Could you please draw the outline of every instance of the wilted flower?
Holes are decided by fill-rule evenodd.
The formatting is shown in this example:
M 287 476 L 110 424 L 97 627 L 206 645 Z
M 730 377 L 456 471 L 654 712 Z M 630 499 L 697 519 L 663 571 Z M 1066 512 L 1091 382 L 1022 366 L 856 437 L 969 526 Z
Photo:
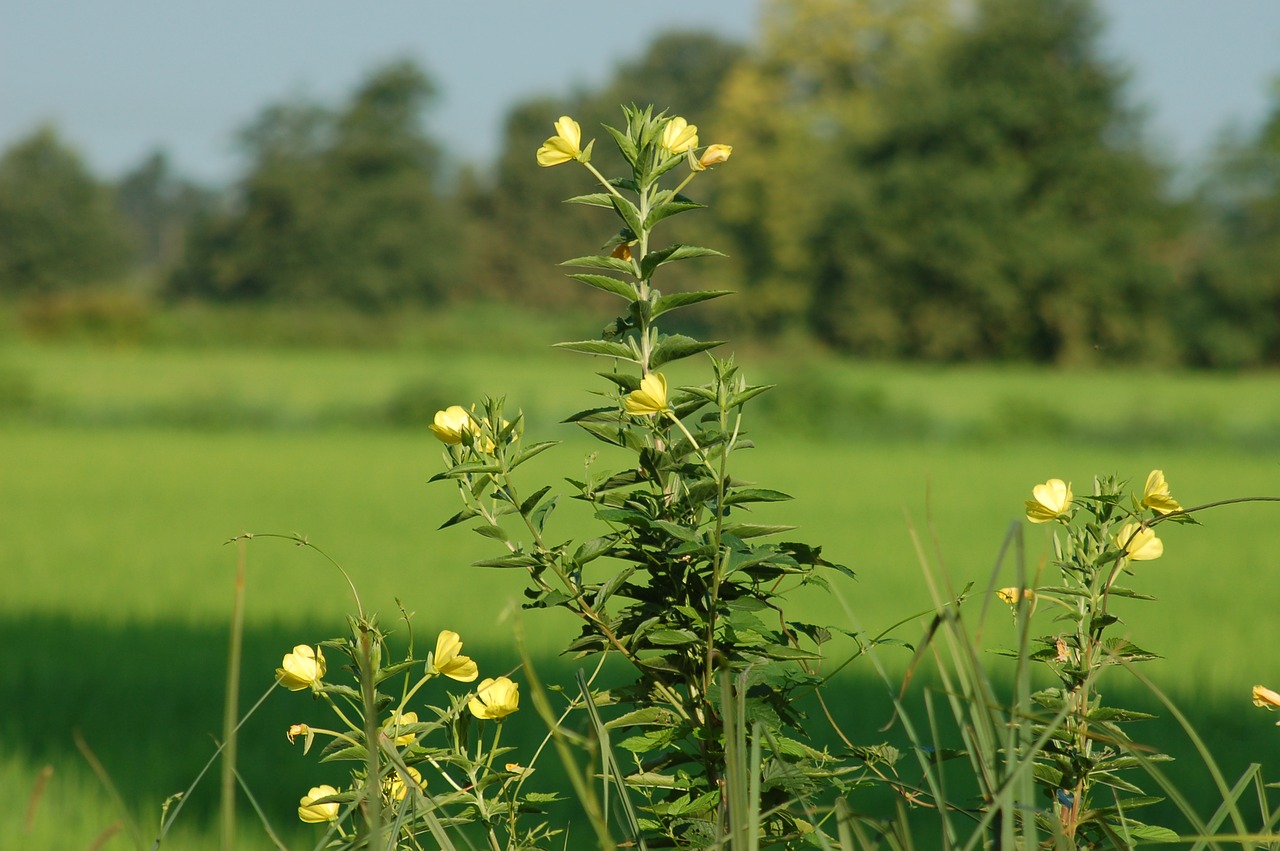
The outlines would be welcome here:
M 1115 543 L 1123 552 L 1126 557 L 1134 561 L 1153 560 L 1159 558 L 1163 553 L 1163 542 L 1155 535 L 1154 530 L 1139 523 L 1126 523 L 1115 537 Z
M 391 717 L 383 724 L 383 729 L 394 742 L 398 746 L 408 745 L 415 741 L 417 735 L 411 732 L 401 733 L 402 728 L 419 723 L 418 715 L 414 712 L 404 712 L 394 711 Z
M 474 433 L 475 425 L 469 413 L 462 406 L 454 405 L 436 413 L 433 422 L 429 427 L 436 437 L 446 444 L 453 445 L 461 443 L 464 433 L 470 432 Z
M 516 711 L 519 703 L 518 685 L 505 676 L 495 678 L 487 678 L 480 683 L 475 697 L 470 700 L 469 709 L 477 718 L 499 720 Z
M 305 724 L 293 724 L 288 729 L 286 734 L 288 741 L 292 744 L 297 736 L 305 736 L 309 737 L 311 733 L 309 726 Z
M 436 674 L 441 674 L 461 682 L 473 682 L 478 676 L 478 666 L 471 658 L 460 654 L 462 642 L 458 633 L 444 629 L 439 634 L 435 651 L 428 660 L 428 669 Z
M 714 144 L 707 147 L 697 162 L 701 168 L 705 168 L 725 162 L 729 159 L 732 153 L 732 146 L 721 144 Z
M 300 804 L 298 811 L 299 818 L 304 822 L 311 823 L 320 823 L 336 820 L 340 807 L 338 802 L 313 803 L 317 800 L 338 795 L 338 790 L 328 785 L 321 785 L 311 788 L 307 794 L 300 799 Z
M 1045 523 L 1067 515 L 1072 501 L 1071 485 L 1059 479 L 1051 479 L 1033 488 L 1033 499 L 1025 501 L 1027 518 L 1034 523 Z
M 1030 609 L 1034 611 L 1036 599 L 1036 593 L 1033 589 L 1027 588 L 1020 589 L 1015 587 L 1008 587 L 999 589 L 994 592 L 998 598 L 1008 605 L 1016 607 L 1019 602 L 1025 599 L 1029 604 Z
M 698 143 L 697 126 L 688 124 L 685 118 L 677 116 L 669 120 L 663 130 L 661 143 L 662 147 L 672 154 L 682 154 L 696 147 Z
M 1145 485 L 1142 505 L 1162 515 L 1181 510 L 1179 503 L 1171 497 L 1169 486 L 1161 469 L 1151 470 Z
M 385 786 L 388 797 L 396 801 L 403 801 L 407 792 L 407 787 L 399 770 L 394 769 Z M 426 783 L 418 770 L 411 766 L 405 766 L 405 770 L 419 789 L 425 789 Z
M 1280 694 L 1272 690 L 1261 685 L 1255 685 L 1252 690 L 1253 703 L 1256 706 L 1272 710 L 1280 708 Z
M 288 689 L 296 691 L 308 688 L 319 683 L 326 672 L 326 664 L 322 652 L 318 646 L 314 649 L 307 645 L 297 645 L 292 652 L 284 656 L 281 667 L 276 671 L 278 681 Z
M 662 413 L 669 410 L 667 392 L 667 386 L 665 378 L 661 373 L 650 373 L 642 378 L 638 389 L 628 394 L 624 401 L 626 413 L 639 416 L 644 416 Z
M 581 132 L 578 123 L 568 116 L 561 116 L 554 124 L 556 135 L 547 139 L 537 152 L 537 161 L 540 166 L 550 167 L 579 159 L 582 153 L 580 146 Z

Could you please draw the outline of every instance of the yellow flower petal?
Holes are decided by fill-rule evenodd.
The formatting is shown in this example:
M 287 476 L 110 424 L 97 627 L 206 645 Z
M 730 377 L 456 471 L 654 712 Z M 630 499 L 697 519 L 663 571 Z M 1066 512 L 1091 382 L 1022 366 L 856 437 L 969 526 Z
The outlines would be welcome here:
M 732 153 L 732 146 L 720 144 L 711 144 L 703 153 L 698 162 L 701 167 L 705 168 L 725 162 L 729 159 Z
M 1280 708 L 1280 694 L 1272 690 L 1261 685 L 1255 685 L 1252 690 L 1253 702 L 1255 706 L 1266 708 L 1269 710 Z
M 482 681 L 479 686 L 475 697 L 470 700 L 469 709 L 477 718 L 499 720 L 516 711 L 519 703 L 518 685 L 503 675 L 495 679 L 489 678 Z
M 318 646 L 314 650 L 308 645 L 297 645 L 292 652 L 284 656 L 281 667 L 276 670 L 277 680 L 289 690 L 298 691 L 308 688 L 320 682 L 326 671 L 326 664 L 322 652 Z
M 1152 529 L 1135 522 L 1125 524 L 1115 538 L 1116 546 L 1121 549 L 1126 558 L 1136 561 L 1153 560 L 1159 558 L 1163 553 L 1163 542 L 1157 537 Z
M 474 426 L 469 413 L 459 405 L 454 405 L 435 414 L 434 421 L 429 427 L 436 437 L 446 444 L 455 445 L 462 442 L 464 432 L 473 430 Z
M 300 799 L 300 804 L 298 811 L 299 818 L 305 823 L 320 823 L 336 820 L 340 807 L 338 802 L 318 803 L 313 803 L 320 799 L 337 795 L 339 791 L 330 785 L 321 785 L 311 788 L 307 794 Z
M 399 769 L 393 769 L 384 787 L 389 798 L 396 801 L 402 801 L 406 797 L 407 787 Z M 426 783 L 419 771 L 412 766 L 405 766 L 405 771 L 410 777 L 414 784 L 420 789 L 425 789 Z
M 557 134 L 547 139 L 537 152 L 537 161 L 540 166 L 549 167 L 578 159 L 581 155 L 581 132 L 578 123 L 568 116 L 562 116 L 553 124 Z
M 1033 488 L 1033 499 L 1025 501 L 1027 518 L 1034 523 L 1045 523 L 1065 516 L 1069 511 L 1073 497 L 1070 484 L 1060 479 L 1051 479 Z
M 696 147 L 698 143 L 697 126 L 688 124 L 685 118 L 677 116 L 669 120 L 664 127 L 661 142 L 662 147 L 672 154 L 682 154 Z
M 1161 469 L 1151 470 L 1145 485 L 1142 505 L 1162 515 L 1181 510 L 1179 503 L 1171 497 L 1169 486 Z
M 471 658 L 460 654 L 462 643 L 458 633 L 445 629 L 439 634 L 435 651 L 429 662 L 429 667 L 434 673 L 446 676 L 461 682 L 473 682 L 478 676 L 478 666 Z
M 400 732 L 403 728 L 420 723 L 416 712 L 404 712 L 394 711 L 391 717 L 383 724 L 383 729 L 396 745 L 401 746 L 413 743 L 417 737 L 415 733 L 409 732 Z
M 626 396 L 623 403 L 627 414 L 639 416 L 646 416 L 662 413 L 669 410 L 666 378 L 660 373 L 651 373 L 642 378 L 639 388 Z

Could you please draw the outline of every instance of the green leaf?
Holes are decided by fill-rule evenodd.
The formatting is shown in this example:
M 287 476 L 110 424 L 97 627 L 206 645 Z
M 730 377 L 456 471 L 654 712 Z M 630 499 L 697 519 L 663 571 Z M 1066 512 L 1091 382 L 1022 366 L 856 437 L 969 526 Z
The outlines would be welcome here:
M 614 271 L 634 276 L 636 271 L 632 262 L 615 257 L 603 255 L 591 255 L 563 261 L 560 266 L 592 268 Z
M 652 644 L 660 646 L 683 646 L 700 642 L 702 638 L 692 631 L 687 629 L 658 628 L 644 635 L 645 639 Z
M 512 553 L 501 557 L 472 562 L 472 566 L 495 568 L 520 568 L 535 567 L 540 563 L 533 556 L 522 553 Z
M 627 134 L 609 125 L 603 125 L 605 130 L 612 136 L 624 157 L 633 168 L 636 167 L 639 155 L 636 147 L 634 143 Z
M 1103 706 L 1096 708 L 1088 713 L 1088 719 L 1092 721 L 1123 722 L 1155 719 L 1156 715 L 1138 711 Z
M 573 203 L 608 208 L 612 207 L 611 199 L 613 198 L 612 193 L 602 192 L 600 193 L 594 193 L 577 196 L 566 199 L 564 203 Z
M 482 524 L 472 529 L 482 536 L 505 542 L 509 541 L 508 535 L 501 527 L 490 524 Z
M 559 444 L 560 441 L 544 441 L 532 444 L 523 448 L 511 463 L 511 468 L 514 469 L 533 457 L 550 448 Z
M 594 605 L 601 608 L 625 583 L 635 572 L 636 567 L 628 567 L 613 576 L 599 588 L 594 597 Z
M 582 353 L 611 357 L 637 363 L 639 362 L 633 351 L 629 346 L 619 343 L 600 340 L 589 340 L 585 341 L 555 343 L 555 347 Z
M 651 313 L 651 318 L 656 318 L 668 312 L 687 305 L 709 300 L 732 294 L 731 290 L 717 290 L 715 291 L 701 291 L 678 293 L 662 296 L 655 300 Z
M 777 385 L 765 385 L 748 387 L 740 393 L 732 396 L 729 401 L 729 407 L 733 408 L 741 405 L 758 395 L 771 389 Z
M 637 234 L 644 233 L 639 211 L 633 203 L 626 199 L 610 194 L 609 199 L 614 209 L 623 220 L 627 227 Z
M 438 528 L 443 529 L 453 526 L 479 515 L 477 510 L 470 508 L 465 508 L 447 520 Z
M 774 502 L 787 501 L 794 498 L 790 495 L 780 491 L 760 488 L 743 488 L 732 491 L 724 500 L 724 505 L 732 505 L 755 502 Z
M 726 256 L 717 250 L 682 244 L 676 244 L 669 247 L 649 252 L 641 261 L 641 277 L 646 279 L 650 277 L 656 269 L 665 263 L 706 256 Z
M 582 543 L 575 552 L 572 559 L 575 566 L 580 567 L 605 554 L 611 549 L 614 543 L 614 537 L 610 535 L 593 538 Z
M 632 284 L 609 276 L 589 273 L 574 273 L 567 276 L 593 287 L 619 296 L 629 301 L 634 300 L 639 296 Z
M 540 505 L 529 515 L 529 519 L 539 534 L 543 532 L 547 520 L 554 509 L 558 504 L 559 496 L 555 496 Z
M 668 217 L 687 211 L 704 207 L 704 205 L 689 201 L 673 201 L 668 203 L 660 204 L 651 210 L 644 222 L 644 229 L 652 228 L 658 222 Z M 641 228 L 633 228 L 636 232 L 640 232 Z
M 781 660 L 821 660 L 821 654 L 790 646 L 780 645 L 770 645 L 764 648 L 764 652 L 769 658 Z
M 777 534 L 795 529 L 795 525 L 775 525 L 743 523 L 741 524 L 729 524 L 724 527 L 723 531 L 743 539 Z
M 615 729 L 630 726 L 671 726 L 675 721 L 675 715 L 669 710 L 654 706 L 647 706 L 627 713 L 604 724 L 607 729 Z
M 687 336 L 678 334 L 669 336 L 661 340 L 650 356 L 650 369 L 656 369 L 664 364 L 688 357 L 723 344 L 723 341 L 699 341 Z

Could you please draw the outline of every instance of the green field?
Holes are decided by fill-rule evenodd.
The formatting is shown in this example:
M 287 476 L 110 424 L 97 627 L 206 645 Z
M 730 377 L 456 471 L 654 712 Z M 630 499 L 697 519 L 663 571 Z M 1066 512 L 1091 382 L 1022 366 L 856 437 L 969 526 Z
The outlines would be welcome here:
M 460 528 L 435 531 L 458 501 L 448 484 L 428 484 L 441 455 L 424 422 L 436 407 L 493 393 L 527 410 L 530 437 L 567 440 L 523 469 L 532 486 L 575 474 L 595 447 L 557 421 L 592 402 L 597 364 L 532 343 L 534 331 L 503 335 L 503 346 L 467 345 L 468 334 L 454 330 L 431 345 L 348 351 L 235 347 L 118 349 L 0 345 L 0 560 L 6 580 L 1 602 L 0 783 L 11 803 L 0 811 L 0 836 L 21 836 L 27 792 L 46 763 L 55 773 L 35 818 L 30 847 L 85 847 L 115 816 L 70 741 L 81 730 L 151 833 L 163 798 L 194 778 L 220 725 L 224 658 L 236 551 L 223 542 L 242 531 L 302 533 L 348 568 L 368 606 L 393 621 L 399 597 L 422 635 L 455 628 L 485 670 L 513 661 L 510 619 L 521 588 L 519 575 L 468 568 L 469 561 L 491 554 L 490 542 Z M 838 588 L 857 626 L 874 633 L 929 604 L 909 531 L 914 524 L 958 585 L 971 580 L 985 587 L 1003 539 L 1034 484 L 1056 475 L 1085 491 L 1092 473 L 1118 473 L 1139 481 L 1161 466 L 1184 505 L 1241 495 L 1280 495 L 1280 376 L 1169 375 L 1125 372 L 1061 373 L 1019 368 L 917 368 L 838 362 L 811 351 L 743 351 L 749 377 L 782 385 L 758 404 L 757 450 L 741 455 L 741 475 L 797 497 L 764 512 L 770 521 L 799 523 L 798 535 L 857 572 L 859 579 Z M 1202 528 L 1165 526 L 1166 556 L 1140 566 L 1131 584 L 1162 599 L 1121 610 L 1137 643 L 1166 657 L 1146 669 L 1196 716 L 1232 765 L 1275 756 L 1280 738 L 1247 697 L 1253 683 L 1280 684 L 1280 659 L 1266 650 L 1279 607 L 1280 507 L 1247 504 L 1205 514 Z M 341 577 L 314 552 L 264 538 L 250 545 L 244 694 L 248 703 L 269 686 L 280 656 L 296 643 L 338 635 L 351 606 Z M 241 753 L 245 776 L 285 829 L 293 829 L 292 803 L 308 785 L 342 779 L 284 741 L 285 725 L 316 716 L 306 697 L 277 693 L 245 729 Z M 553 673 L 571 670 L 551 656 L 575 628 L 553 614 L 523 615 L 532 648 Z M 845 692 L 849 726 L 871 743 L 886 715 L 853 695 L 867 693 L 870 668 L 855 665 Z M 799 600 L 806 618 L 852 626 L 840 600 L 824 595 Z M 200 835 L 212 811 L 211 783 L 181 822 Z M 1021 523 L 1031 570 L 1047 550 L 1046 530 Z M 570 508 L 561 517 L 560 535 L 576 536 L 586 520 Z M 920 632 L 913 622 L 898 635 L 913 642 Z M 993 635 L 1008 617 L 992 609 Z M 195 835 L 173 847 L 201 847 Z

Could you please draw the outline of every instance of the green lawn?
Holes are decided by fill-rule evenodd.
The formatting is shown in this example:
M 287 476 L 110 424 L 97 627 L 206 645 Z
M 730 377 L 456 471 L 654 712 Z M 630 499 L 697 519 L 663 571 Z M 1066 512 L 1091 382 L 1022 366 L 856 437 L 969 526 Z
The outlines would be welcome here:
M 0 349 L 0 368 L 25 388 L 0 429 L 0 561 L 7 579 L 0 601 L 0 644 L 3 648 L 0 784 L 23 800 L 41 765 L 56 766 L 31 846 L 85 847 L 112 816 L 70 743 L 71 729 L 81 730 L 152 829 L 162 797 L 186 785 L 201 765 L 220 722 L 222 668 L 236 551 L 223 542 L 240 531 L 302 533 L 349 569 L 368 607 L 394 621 L 397 597 L 413 612 L 420 635 L 456 628 L 483 666 L 496 670 L 512 660 L 510 616 L 521 589 L 520 575 L 466 567 L 493 543 L 461 528 L 435 531 L 458 503 L 448 483 L 426 484 L 439 465 L 439 445 L 412 417 L 434 405 L 503 393 L 530 413 L 530 438 L 566 437 L 567 443 L 523 468 L 530 489 L 578 472 L 591 445 L 557 420 L 593 402 L 595 363 L 545 348 L 460 348 L 355 352 L 59 348 L 10 343 Z M 1060 476 L 1085 492 L 1091 474 L 1117 472 L 1140 482 L 1152 467 L 1162 467 L 1183 505 L 1242 495 L 1280 495 L 1280 410 L 1280 377 L 1054 373 L 1027 369 L 924 369 L 842 363 L 813 354 L 754 351 L 744 356 L 750 376 L 784 385 L 760 409 L 759 448 L 741 455 L 742 475 L 793 494 L 797 500 L 761 510 L 770 521 L 799 523 L 798 535 L 854 569 L 860 578 L 837 588 L 859 627 L 875 632 L 928 604 L 909 530 L 914 527 L 959 585 L 971 580 L 985 588 L 1003 538 L 1035 483 Z M 1204 515 L 1202 528 L 1165 526 L 1166 556 L 1140 566 L 1131 584 L 1162 599 L 1121 609 L 1139 645 L 1166 656 L 1147 670 L 1249 759 L 1275 754 L 1275 730 L 1247 698 L 1254 682 L 1280 684 L 1280 658 L 1266 651 L 1280 587 L 1272 578 L 1280 549 L 1279 507 L 1250 504 Z M 341 577 L 314 552 L 262 538 L 250 545 L 245 701 L 269 687 L 275 665 L 292 644 L 337 635 L 351 606 Z M 283 728 L 314 710 L 303 696 L 276 694 L 246 730 L 245 774 L 287 826 L 293 822 L 289 804 L 311 783 L 338 780 L 284 741 Z M 574 630 L 562 617 L 535 612 L 524 615 L 531 648 L 545 660 Z M 816 594 L 798 601 L 806 618 L 850 625 L 840 599 Z M 1019 523 L 1033 570 L 1047 551 L 1046 530 Z M 21 806 L 0 813 L 0 836 L 20 835 Z M 579 533 L 586 519 L 569 508 L 558 527 L 565 538 Z M 207 797 L 192 802 L 191 824 L 201 825 L 212 804 Z M 860 719 L 850 710 L 870 742 L 884 717 Z M 993 635 L 1008 615 L 992 608 Z

